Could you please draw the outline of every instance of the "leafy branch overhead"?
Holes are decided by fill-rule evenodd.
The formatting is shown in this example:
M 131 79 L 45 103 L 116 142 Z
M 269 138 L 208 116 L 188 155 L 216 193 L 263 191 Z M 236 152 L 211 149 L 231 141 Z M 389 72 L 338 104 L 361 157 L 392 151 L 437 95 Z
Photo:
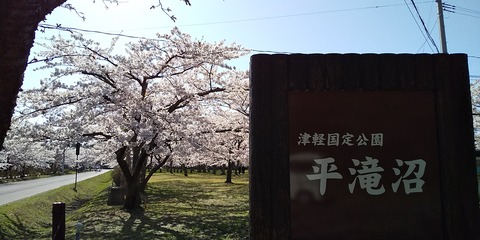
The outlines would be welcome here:
M 160 0 L 159 0 L 157 5 L 153 5 L 149 8 L 151 9 L 160 8 L 166 15 L 170 17 L 171 20 L 175 22 L 178 19 L 173 15 L 171 15 L 172 10 L 170 8 L 166 7 L 165 8 Z M 191 6 L 191 4 L 189 0 L 182 0 L 180 1 L 184 1 L 186 5 Z
M 54 59 L 44 58 L 39 60 L 34 58 L 29 62 L 30 50 L 34 43 L 36 29 L 43 32 L 48 28 L 58 29 L 73 32 L 72 28 L 64 28 L 60 22 L 54 25 L 40 23 L 45 20 L 46 16 L 58 7 L 62 7 L 73 12 L 81 18 L 85 20 L 85 14 L 70 3 L 66 3 L 66 0 L 30 1 L 28 0 L 17 0 L 3 2 L 0 8 L 0 17 L 1 15 L 0 28 L 3 34 L 0 38 L 0 61 L 4 67 L 0 68 L 0 72 L 5 86 L 2 90 L 0 101 L 1 108 L 0 109 L 0 149 L 2 149 L 5 138 L 10 127 L 13 114 L 16 104 L 17 95 L 21 89 L 24 74 L 27 64 L 44 61 L 51 61 Z M 170 10 L 162 5 L 162 0 L 155 0 L 164 12 L 174 21 L 175 17 L 171 15 Z M 116 0 L 101 0 L 105 8 L 109 8 L 111 4 L 118 4 L 122 2 Z M 187 6 L 191 5 L 189 0 L 182 0 Z M 120 34 L 115 34 L 127 37 L 133 37 Z

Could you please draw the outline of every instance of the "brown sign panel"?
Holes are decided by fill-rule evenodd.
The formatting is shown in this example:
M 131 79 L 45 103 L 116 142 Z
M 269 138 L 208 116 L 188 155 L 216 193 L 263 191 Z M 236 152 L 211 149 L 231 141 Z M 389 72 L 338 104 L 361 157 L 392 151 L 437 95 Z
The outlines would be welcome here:
M 250 239 L 300 239 L 480 239 L 480 216 L 473 139 L 473 129 L 467 58 L 465 54 L 281 54 L 272 55 L 261 54 L 252 56 L 250 74 L 251 81 L 250 124 Z
M 434 94 L 430 91 L 291 91 L 289 95 L 289 124 L 291 227 L 292 239 L 397 239 L 400 235 L 402 239 L 443 239 L 439 167 L 437 152 L 437 143 Z

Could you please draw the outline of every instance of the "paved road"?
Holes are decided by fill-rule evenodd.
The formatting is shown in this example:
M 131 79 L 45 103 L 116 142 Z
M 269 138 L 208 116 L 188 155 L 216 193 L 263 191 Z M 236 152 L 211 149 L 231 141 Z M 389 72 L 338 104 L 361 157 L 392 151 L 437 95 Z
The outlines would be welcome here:
M 47 191 L 58 188 L 62 186 L 75 183 L 75 174 L 68 175 L 58 176 L 32 180 L 15 182 L 0 184 L 0 205 L 2 205 Z M 78 174 L 78 182 L 104 173 L 109 170 L 103 170 L 99 172 L 92 171 Z

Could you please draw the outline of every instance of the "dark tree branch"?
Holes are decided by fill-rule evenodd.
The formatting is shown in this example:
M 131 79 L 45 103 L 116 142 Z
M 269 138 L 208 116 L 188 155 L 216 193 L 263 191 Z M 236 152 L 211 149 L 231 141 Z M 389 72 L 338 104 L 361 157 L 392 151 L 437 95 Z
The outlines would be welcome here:
M 63 4 L 60 6 L 71 11 L 75 12 L 77 15 L 78 16 L 84 21 L 85 21 L 86 17 L 85 19 L 85 14 L 83 12 L 79 12 L 73 5 L 68 3 L 69 4 Z
M 142 81 L 139 79 L 141 78 L 139 78 L 134 75 L 133 74 L 131 71 L 131 69 L 128 73 L 127 71 L 124 76 L 129 77 L 129 78 L 134 80 L 138 82 L 141 86 L 142 85 Z
M 85 75 L 87 75 L 92 76 L 107 84 L 111 86 L 112 88 L 117 89 L 117 86 L 115 85 L 115 81 L 107 76 L 104 76 L 100 74 L 86 71 L 84 70 L 82 70 L 78 72 Z
M 119 66 L 107 57 L 99 53 L 98 51 L 94 50 L 86 45 L 82 43 L 82 44 L 84 47 L 86 49 L 90 51 L 101 58 L 102 59 L 106 61 L 116 67 Z
M 148 76 L 143 79 L 146 80 L 158 78 L 162 78 L 163 76 L 164 75 L 160 75 L 169 67 L 169 63 L 174 60 L 174 59 L 179 57 L 179 55 L 172 55 L 174 56 L 170 56 L 160 69 L 156 73 L 151 76 Z M 171 76 L 178 75 L 179 74 L 175 74 Z
M 171 113 L 178 109 L 187 106 L 185 105 L 181 105 L 183 104 L 194 97 L 194 96 L 198 96 L 202 97 L 212 93 L 225 91 L 227 89 L 223 88 L 220 88 L 216 87 L 218 88 L 213 88 L 209 90 L 201 92 L 195 93 L 196 94 L 187 95 L 179 99 L 174 103 L 168 106 L 167 109 L 169 113 Z
M 167 75 L 170 77 L 171 77 L 175 76 L 180 75 L 188 71 L 197 67 L 196 65 L 194 66 L 190 66 L 192 67 L 185 68 L 180 71 L 169 74 Z M 156 74 L 149 76 L 147 76 L 143 79 L 147 80 L 154 79 L 164 78 L 166 76 L 160 73 L 162 72 L 158 71 Z M 167 66 L 168 67 L 174 68 L 178 68 L 179 67 Z
M 128 148 L 129 147 L 125 146 L 119 149 L 115 152 L 117 161 L 127 182 L 131 183 L 133 181 L 133 177 L 129 169 L 128 163 L 125 160 L 125 155 L 126 151 Z
M 244 128 L 229 128 L 225 129 L 220 129 L 214 130 L 214 133 L 218 133 L 235 132 L 244 132 L 242 131 L 248 132 L 248 129 L 245 130 Z M 203 134 L 210 133 L 212 132 L 206 131 L 200 133 L 202 133 Z
M 55 108 L 59 107 L 76 103 L 81 101 L 85 99 L 83 98 L 75 99 L 71 100 L 73 99 L 70 97 L 67 102 L 66 102 L 55 104 L 51 106 L 46 107 L 34 110 L 34 111 L 26 113 L 23 113 L 23 115 L 31 115 L 40 112 L 42 113 Z
M 92 132 L 90 133 L 86 133 L 82 134 L 82 136 L 87 137 L 94 137 L 94 138 L 98 136 L 101 136 L 105 138 L 106 139 L 110 139 L 114 137 L 114 136 L 107 134 L 106 134 L 102 132 Z
M 138 156 L 138 160 L 136 161 L 134 166 L 133 169 L 133 173 L 132 178 L 136 181 L 137 181 L 142 171 L 141 171 L 143 166 L 147 160 L 147 159 L 149 155 L 148 151 L 150 151 L 156 147 L 155 139 L 158 137 L 158 133 L 157 133 L 148 144 L 148 150 L 143 147 L 141 149 L 140 155 Z
M 163 12 L 169 17 L 170 17 L 171 20 L 175 22 L 176 21 L 176 17 L 174 15 L 170 15 L 171 10 L 172 11 L 170 8 L 165 8 L 162 3 L 161 0 L 159 0 L 158 3 L 158 5 L 153 5 L 149 8 L 152 9 L 154 9 L 158 7 L 160 7 Z M 191 6 L 190 0 L 181 0 L 184 1 L 186 5 Z
M 170 159 L 171 154 L 167 154 L 163 159 L 164 160 L 159 161 L 157 165 L 156 165 L 151 169 L 149 173 L 146 177 L 144 183 L 146 185 L 151 177 L 162 167 L 164 166 L 166 162 Z M 146 186 L 141 186 L 144 187 Z M 158 158 L 157 160 L 159 160 Z
M 41 62 L 45 62 L 47 63 L 59 58 L 70 57 L 85 57 L 88 55 L 76 54 L 66 54 L 64 55 L 60 55 L 46 58 L 42 59 L 40 59 L 34 58 L 30 60 L 27 64 L 31 64 Z

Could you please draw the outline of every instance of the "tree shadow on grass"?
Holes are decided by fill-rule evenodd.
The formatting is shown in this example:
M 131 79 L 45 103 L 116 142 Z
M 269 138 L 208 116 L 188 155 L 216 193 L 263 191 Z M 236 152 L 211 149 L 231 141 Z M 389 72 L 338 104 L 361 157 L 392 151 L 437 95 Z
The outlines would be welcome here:
M 184 216 L 176 214 L 166 214 L 156 213 L 147 215 L 142 211 L 135 211 L 124 223 L 121 232 L 117 235 L 111 235 L 116 239 L 164 239 L 187 240 L 193 239 L 197 240 L 218 239 L 248 239 L 248 221 L 242 217 L 203 216 Z M 238 230 L 243 228 L 243 232 Z
M 84 222 L 85 228 L 81 233 L 82 239 L 123 239 L 127 240 L 134 239 L 188 239 L 182 232 L 165 227 L 165 222 L 163 221 L 152 220 L 149 216 L 146 216 L 142 210 L 133 211 L 129 213 L 122 210 L 123 209 L 119 209 L 114 213 L 110 213 L 109 216 L 96 217 L 92 215 L 88 215 L 88 221 Z
M 65 209 L 67 213 L 71 211 L 74 211 L 80 208 L 85 204 L 89 202 L 92 199 L 88 198 L 82 198 L 78 196 L 75 196 L 75 198 L 71 203 L 67 204 Z
M 149 201 L 153 203 L 151 209 L 147 206 L 146 212 L 155 222 L 163 224 L 166 228 L 173 229 L 177 229 L 183 234 L 181 238 L 174 239 L 248 239 L 249 234 L 248 207 L 248 194 L 242 199 L 237 199 L 233 198 L 239 194 L 232 193 L 243 187 L 240 185 L 227 185 L 223 183 L 208 184 L 213 188 L 204 185 L 189 191 L 178 191 L 182 186 L 177 186 L 171 189 L 163 185 L 154 185 L 149 187 L 149 191 L 151 195 Z M 192 189 L 192 187 L 188 188 L 185 185 L 185 189 Z
M 2 214 L 2 224 L 0 224 L 0 239 L 32 239 L 32 236 L 37 236 L 37 237 L 41 235 L 41 233 L 36 231 L 29 226 L 25 225 L 19 218 L 15 213 L 15 219 L 13 219 L 6 214 Z
M 0 224 L 0 240 L 7 239 L 9 240 L 14 239 L 51 239 L 51 230 L 52 226 L 50 221 L 42 222 L 44 221 L 39 221 L 35 223 L 35 226 L 31 226 L 31 224 L 22 222 L 22 220 L 15 214 L 2 214 L 0 217 L 0 221 L 2 221 L 2 224 Z M 65 210 L 67 216 L 72 212 L 78 209 L 90 200 L 79 197 L 75 197 L 74 203 L 67 204 Z M 29 211 L 26 208 L 25 211 Z M 51 211 L 50 209 L 45 211 Z
M 125 221 L 121 231 L 121 235 L 126 239 L 188 239 L 186 235 L 180 231 L 165 227 L 167 226 L 166 222 L 155 219 L 152 220 L 150 217 L 146 216 L 144 210 L 137 210 L 130 213 L 130 217 Z
M 81 208 L 82 213 L 76 217 L 75 221 L 81 221 L 85 226 L 81 235 L 81 239 L 143 239 L 182 240 L 193 239 L 197 240 L 218 239 L 248 239 L 249 232 L 248 211 L 248 195 L 239 200 L 235 199 L 234 188 L 239 186 L 230 186 L 220 189 L 215 185 L 217 192 L 213 192 L 207 186 L 189 188 L 195 190 L 182 191 L 178 189 L 184 189 L 179 182 L 175 187 L 153 185 L 146 190 L 149 194 L 148 203 L 144 204 L 145 209 L 129 212 L 123 211 L 121 207 L 105 205 L 109 193 L 104 193 L 91 201 Z M 73 232 L 66 238 L 75 237 Z

